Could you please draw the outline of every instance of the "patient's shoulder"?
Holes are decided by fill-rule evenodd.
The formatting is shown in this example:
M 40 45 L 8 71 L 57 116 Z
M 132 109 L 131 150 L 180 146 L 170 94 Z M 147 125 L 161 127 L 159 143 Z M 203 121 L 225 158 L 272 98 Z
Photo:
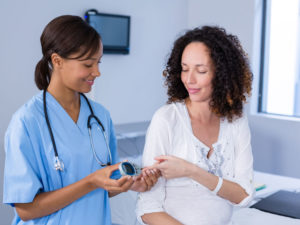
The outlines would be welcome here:
M 152 119 L 156 119 L 165 120 L 169 121 L 175 118 L 177 113 L 176 108 L 176 104 L 179 104 L 177 103 L 170 103 L 172 104 L 168 104 L 164 105 L 157 110 L 154 114 Z
M 178 122 L 184 115 L 184 107 L 185 107 L 184 103 L 178 102 L 174 103 L 167 104 L 159 108 L 154 114 L 152 118 L 152 122 L 164 123 L 171 124 Z

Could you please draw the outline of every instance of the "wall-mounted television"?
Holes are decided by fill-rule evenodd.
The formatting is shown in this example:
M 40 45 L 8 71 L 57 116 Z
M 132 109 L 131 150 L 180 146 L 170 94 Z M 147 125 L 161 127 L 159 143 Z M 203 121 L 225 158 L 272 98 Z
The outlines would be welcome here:
M 101 35 L 103 46 L 103 52 L 113 54 L 129 54 L 130 38 L 130 16 L 121 15 L 113 14 L 100 13 L 94 9 L 90 9 L 85 14 L 85 18 L 88 23 Z

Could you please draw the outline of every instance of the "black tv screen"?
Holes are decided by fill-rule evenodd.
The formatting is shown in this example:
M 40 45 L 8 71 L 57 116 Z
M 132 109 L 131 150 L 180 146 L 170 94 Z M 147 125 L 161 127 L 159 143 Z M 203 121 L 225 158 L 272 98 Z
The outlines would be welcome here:
M 111 14 L 99 13 L 95 10 L 90 10 L 86 12 L 85 17 L 86 21 L 101 35 L 103 46 L 103 52 L 106 53 L 125 54 L 129 54 L 130 22 L 130 16 Z

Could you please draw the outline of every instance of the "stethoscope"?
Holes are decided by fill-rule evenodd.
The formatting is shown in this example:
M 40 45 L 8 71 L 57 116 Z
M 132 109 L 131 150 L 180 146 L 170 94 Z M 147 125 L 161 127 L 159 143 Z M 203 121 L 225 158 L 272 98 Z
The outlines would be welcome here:
M 79 95 L 83 96 L 88 105 L 91 114 L 89 116 L 87 122 L 87 127 L 88 129 L 90 142 L 92 149 L 94 157 L 99 165 L 101 165 L 101 167 L 108 166 L 112 164 L 112 160 L 111 151 L 108 143 L 108 139 L 106 134 L 105 129 L 98 117 L 95 115 L 89 101 L 85 95 L 81 93 Z M 95 151 L 93 139 L 91 131 L 91 119 L 95 119 L 101 128 L 109 154 L 109 160 L 106 164 L 101 161 L 97 155 Z M 61 159 L 59 159 L 59 158 L 54 137 L 50 123 L 47 111 L 46 102 L 46 90 L 44 90 L 43 95 L 43 105 L 45 117 L 48 129 L 50 134 L 51 140 L 53 147 L 55 156 L 55 160 L 54 165 L 55 170 L 64 171 L 64 165 Z

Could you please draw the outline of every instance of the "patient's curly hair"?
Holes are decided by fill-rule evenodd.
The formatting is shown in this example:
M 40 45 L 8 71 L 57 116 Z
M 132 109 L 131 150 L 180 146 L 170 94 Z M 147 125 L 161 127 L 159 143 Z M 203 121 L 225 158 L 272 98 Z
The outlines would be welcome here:
M 182 72 L 181 61 L 182 53 L 187 45 L 193 42 L 201 42 L 205 44 L 210 51 L 210 55 L 213 63 L 215 75 L 212 81 L 213 90 L 210 102 L 210 109 L 220 117 L 225 117 L 231 122 L 233 119 L 241 117 L 243 113 L 243 104 L 246 100 L 247 95 L 250 96 L 251 92 L 251 86 L 253 77 L 249 65 L 248 58 L 236 36 L 226 33 L 225 29 L 218 27 L 204 26 L 201 28 L 196 28 L 187 32 L 176 40 L 167 63 L 166 68 L 163 73 L 165 77 L 165 84 L 168 89 L 168 103 L 184 101 L 189 95 L 181 80 L 181 70 Z

